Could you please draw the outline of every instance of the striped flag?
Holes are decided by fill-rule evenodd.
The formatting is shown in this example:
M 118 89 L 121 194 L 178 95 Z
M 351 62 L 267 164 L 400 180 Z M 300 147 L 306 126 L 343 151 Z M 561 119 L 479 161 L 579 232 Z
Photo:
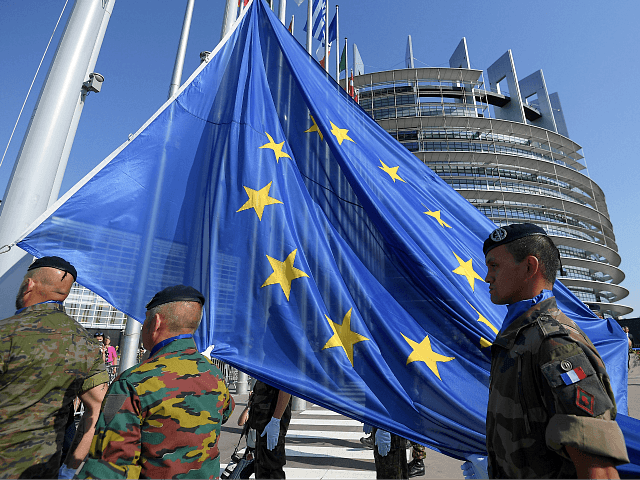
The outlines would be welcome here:
M 322 43 L 324 40 L 324 32 L 325 20 L 326 4 L 325 0 L 313 0 L 312 17 L 312 36 L 317 39 Z M 308 31 L 308 22 L 303 29 L 305 32 Z

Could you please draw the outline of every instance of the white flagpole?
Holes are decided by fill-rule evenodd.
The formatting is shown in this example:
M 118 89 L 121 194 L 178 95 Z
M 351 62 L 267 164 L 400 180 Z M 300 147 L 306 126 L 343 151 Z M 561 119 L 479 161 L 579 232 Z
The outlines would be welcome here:
M 286 17 L 286 0 L 280 0 L 279 3 L 279 19 L 283 25 L 285 25 Z
M 325 5 L 325 33 L 324 37 L 325 45 L 324 51 L 325 55 L 325 71 L 329 74 L 329 43 L 328 39 L 329 25 L 329 16 L 328 1 Z
M 312 23 L 313 19 L 312 14 L 312 0 L 308 0 L 307 23 L 307 32 L 306 45 L 308 54 L 312 56 L 312 27 L 313 27 Z
M 335 78 L 339 85 L 340 68 L 339 67 L 340 63 L 339 34 L 339 19 L 338 12 L 339 8 L 336 4 L 336 12 L 335 16 L 336 20 L 336 49 L 335 53 L 336 57 L 336 76 Z
M 225 8 L 224 16 L 220 40 L 222 40 L 229 31 L 231 27 L 236 20 L 237 8 L 235 4 L 238 0 L 227 0 Z
M 291 33 L 293 36 L 294 32 L 294 25 L 295 15 L 292 15 L 291 22 Z
M 349 92 L 348 91 L 348 86 L 349 78 L 348 71 L 349 73 L 348 62 L 348 46 L 347 37 L 345 37 L 344 49 L 345 53 L 345 91 Z

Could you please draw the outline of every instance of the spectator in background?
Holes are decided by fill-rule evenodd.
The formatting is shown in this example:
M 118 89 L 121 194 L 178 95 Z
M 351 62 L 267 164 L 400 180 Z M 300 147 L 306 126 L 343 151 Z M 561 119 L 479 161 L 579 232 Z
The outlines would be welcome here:
M 106 364 L 109 366 L 113 366 L 117 365 L 117 353 L 115 348 L 111 344 L 111 340 L 109 335 L 104 335 L 104 342 L 106 350 Z
M 104 363 L 106 364 L 106 348 L 104 342 L 104 333 L 100 332 L 95 332 L 94 337 L 95 341 L 98 342 L 100 352 Z

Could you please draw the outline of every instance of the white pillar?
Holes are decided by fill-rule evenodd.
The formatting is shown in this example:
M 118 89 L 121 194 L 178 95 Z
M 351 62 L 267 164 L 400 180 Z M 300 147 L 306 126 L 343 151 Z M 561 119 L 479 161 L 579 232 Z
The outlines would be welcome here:
M 11 244 L 47 209 L 65 145 L 85 76 L 101 26 L 107 4 L 102 0 L 77 0 L 69 19 L 43 86 L 22 144 L 1 206 L 0 221 L 0 246 Z M 23 255 L 18 248 L 0 256 L 0 276 L 4 275 Z

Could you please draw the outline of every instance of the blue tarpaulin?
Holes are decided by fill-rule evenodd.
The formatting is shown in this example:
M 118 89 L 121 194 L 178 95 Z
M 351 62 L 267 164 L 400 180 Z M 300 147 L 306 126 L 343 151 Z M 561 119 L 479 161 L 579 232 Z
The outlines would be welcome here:
M 18 245 L 36 256 L 60 255 L 78 267 L 78 281 L 139 322 L 144 319 L 145 305 L 160 288 L 181 283 L 199 288 L 207 298 L 206 311 L 195 340 L 202 350 L 214 344 L 213 355 L 260 379 L 314 403 L 393 432 L 460 459 L 485 450 L 485 424 L 491 344 L 507 309 L 490 303 L 481 243 L 495 227 L 491 222 L 379 126 L 312 59 L 264 4 L 256 0 L 209 60 L 139 132 L 68 193 Z M 558 281 L 554 290 L 560 307 L 592 338 L 606 362 L 621 412 L 626 413 L 626 338 L 616 322 L 598 319 Z

